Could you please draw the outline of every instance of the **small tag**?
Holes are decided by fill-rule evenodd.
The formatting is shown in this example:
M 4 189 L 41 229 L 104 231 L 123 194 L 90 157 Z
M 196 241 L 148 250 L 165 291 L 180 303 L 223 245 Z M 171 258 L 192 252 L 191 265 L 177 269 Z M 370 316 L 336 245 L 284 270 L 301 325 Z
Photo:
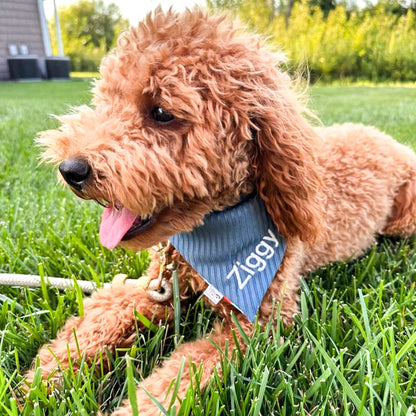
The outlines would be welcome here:
M 215 305 L 216 305 L 220 302 L 223 297 L 223 296 L 213 285 L 209 284 L 209 285 L 206 289 L 203 294 Z

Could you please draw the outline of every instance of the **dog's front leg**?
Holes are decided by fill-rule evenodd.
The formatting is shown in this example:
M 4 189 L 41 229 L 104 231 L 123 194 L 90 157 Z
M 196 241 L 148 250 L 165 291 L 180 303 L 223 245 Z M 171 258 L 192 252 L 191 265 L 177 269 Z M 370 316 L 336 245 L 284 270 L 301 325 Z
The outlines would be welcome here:
M 233 324 L 230 318 L 230 305 L 222 301 L 215 307 L 225 319 L 224 326 L 217 325 L 207 338 L 183 344 L 165 363 L 162 367 L 156 370 L 138 386 L 136 399 L 140 416 L 154 416 L 158 409 L 152 397 L 166 408 L 173 402 L 184 398 L 187 390 L 192 383 L 198 383 L 198 388 L 202 390 L 208 383 L 213 374 L 214 369 L 220 362 L 222 354 L 227 351 L 230 353 L 234 347 Z M 260 308 L 259 315 L 260 322 L 265 323 L 276 313 L 276 308 L 280 310 L 280 316 L 285 326 L 290 326 L 293 322 L 293 316 L 297 311 L 297 293 L 300 281 L 300 273 L 302 265 L 303 247 L 299 241 L 288 241 L 285 258 L 277 275 L 268 290 Z M 126 400 L 123 406 L 115 411 L 111 416 L 131 416 L 133 412 L 130 402 Z M 238 317 L 239 323 L 248 336 L 252 330 L 252 324 L 240 313 L 234 310 Z M 182 366 L 183 368 L 176 397 L 172 400 L 172 393 Z M 246 346 L 242 339 L 239 343 L 239 350 L 244 353 Z M 201 366 L 199 377 L 192 377 L 195 373 L 193 368 Z M 235 337 L 240 338 L 239 330 L 235 330 Z M 282 305 L 278 308 L 276 302 Z
M 234 339 L 231 325 L 227 324 L 221 325 L 217 324 L 213 331 L 206 338 L 182 344 L 162 366 L 157 369 L 138 386 L 136 397 L 137 406 L 140 416 L 153 416 L 159 412 L 154 400 L 157 400 L 166 410 L 172 402 L 177 404 L 185 397 L 188 388 L 193 384 L 198 390 L 206 387 L 213 374 L 215 368 L 220 362 L 222 354 L 227 351 L 230 356 L 234 346 Z M 124 405 L 115 411 L 111 416 L 131 416 L 133 413 L 130 401 L 125 399 Z M 242 317 L 240 323 L 246 333 L 251 331 L 251 325 Z M 247 347 L 242 340 L 239 344 L 242 353 Z M 239 330 L 235 330 L 235 337 L 240 338 Z M 172 399 L 172 394 L 178 385 L 176 395 Z M 181 373 L 181 379 L 177 381 L 178 373 Z
M 159 304 L 150 298 L 145 290 L 136 287 L 122 286 L 113 286 L 108 288 L 100 289 L 84 302 L 84 317 L 71 317 L 58 334 L 57 338 L 41 348 L 38 354 L 42 371 L 42 377 L 45 379 L 49 378 L 53 381 L 58 381 L 60 376 L 59 367 L 68 368 L 70 359 L 73 367 L 77 369 L 79 363 L 83 358 L 88 364 L 100 359 L 100 354 L 105 356 L 107 350 L 113 352 L 116 347 L 125 347 L 130 345 L 135 337 L 136 324 L 140 326 L 140 322 L 135 322 L 135 310 L 156 323 L 166 323 L 172 320 L 173 310 L 171 305 Z M 35 368 L 27 372 L 26 379 L 29 384 L 33 379 Z

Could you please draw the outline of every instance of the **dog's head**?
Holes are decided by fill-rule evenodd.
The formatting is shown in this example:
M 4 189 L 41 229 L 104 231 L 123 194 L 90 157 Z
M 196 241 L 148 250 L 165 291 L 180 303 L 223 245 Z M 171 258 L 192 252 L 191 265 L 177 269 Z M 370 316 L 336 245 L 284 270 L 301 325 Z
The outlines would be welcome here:
M 287 237 L 297 237 L 307 242 L 313 241 L 320 229 L 321 209 L 318 197 L 320 182 L 313 149 L 315 133 L 304 117 L 288 76 L 277 68 L 276 55 L 269 52 L 258 37 L 247 34 L 237 28 L 225 17 L 211 16 L 199 9 L 178 14 L 157 9 L 151 16 L 120 38 L 117 50 L 103 59 L 100 69 L 102 77 L 95 85 L 93 107 L 80 107 L 76 113 L 59 118 L 62 124 L 59 129 L 42 133 L 39 140 L 46 148 L 44 158 L 59 165 L 60 173 L 79 197 L 95 200 L 106 205 L 100 235 L 107 246 L 115 246 L 122 240 L 122 246 L 136 250 L 148 247 L 178 232 L 191 229 L 200 224 L 207 213 L 235 204 L 256 187 L 281 233 Z

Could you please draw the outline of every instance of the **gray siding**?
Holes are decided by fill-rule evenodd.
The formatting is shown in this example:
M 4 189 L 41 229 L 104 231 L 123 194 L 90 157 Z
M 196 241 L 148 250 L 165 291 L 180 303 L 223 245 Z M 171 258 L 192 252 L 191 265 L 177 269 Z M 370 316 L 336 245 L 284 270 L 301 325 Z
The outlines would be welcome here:
M 27 45 L 29 53 L 43 57 L 45 56 L 44 48 L 41 30 L 39 13 L 37 0 L 0 0 L 0 79 L 9 79 L 7 63 L 7 58 L 9 55 L 9 45 L 13 44 L 18 46 L 22 44 Z

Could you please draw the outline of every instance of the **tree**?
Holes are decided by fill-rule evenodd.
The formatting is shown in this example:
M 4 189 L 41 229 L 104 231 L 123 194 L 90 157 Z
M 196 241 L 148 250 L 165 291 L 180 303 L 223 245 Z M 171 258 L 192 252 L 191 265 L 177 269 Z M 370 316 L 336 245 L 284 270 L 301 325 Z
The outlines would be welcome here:
M 117 5 L 113 3 L 106 6 L 102 0 L 81 0 L 68 6 L 60 6 L 59 13 L 62 37 L 65 54 L 71 57 L 72 66 L 74 70 L 96 70 L 101 59 L 109 50 L 115 46 L 118 35 L 129 28 L 129 23 L 127 19 L 123 18 Z M 54 22 L 50 22 L 53 45 L 55 43 L 54 34 Z
M 416 0 L 380 0 L 375 4 L 368 4 L 366 10 L 373 10 L 380 7 L 384 8 L 385 12 L 398 16 L 402 16 L 406 15 L 408 10 L 413 10 L 411 11 L 416 12 Z
M 323 12 L 325 17 L 327 17 L 330 11 L 335 9 L 336 5 L 336 1 L 334 0 L 310 0 L 309 3 L 312 8 L 319 7 L 322 11 Z

